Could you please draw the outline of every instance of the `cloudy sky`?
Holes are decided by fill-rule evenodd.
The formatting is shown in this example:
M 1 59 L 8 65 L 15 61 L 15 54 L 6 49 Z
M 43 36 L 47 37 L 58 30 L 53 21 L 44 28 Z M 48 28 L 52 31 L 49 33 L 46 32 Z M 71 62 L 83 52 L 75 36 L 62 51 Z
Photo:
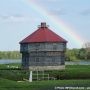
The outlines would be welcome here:
M 30 34 L 37 29 L 37 27 L 40 23 L 41 22 L 47 22 L 47 23 L 51 29 L 59 35 L 61 36 L 68 41 L 68 48 L 81 48 L 83 43 L 85 42 L 89 42 L 90 40 L 90 0 L 0 0 L 0 50 L 4 51 L 9 50 L 19 50 L 19 41 L 20 41 L 28 35 Z M 60 25 L 62 27 L 60 24 L 60 22 L 61 24 L 63 20 L 63 28 L 64 26 L 66 27 L 67 25 L 67 29 L 69 29 L 71 30 L 69 31 L 66 30 L 66 31 L 61 28 L 60 29 Z M 74 33 L 76 34 L 73 40 L 72 38 Z M 58 18 L 58 21 L 55 19 L 56 18 Z M 53 18 L 52 16 L 54 16 L 54 19 Z M 72 32 L 73 32 L 73 35 L 72 33 L 69 32 Z M 52 22 L 53 20 L 53 24 Z M 59 29 L 58 27 L 59 26 Z M 68 27 L 69 25 L 69 28 Z

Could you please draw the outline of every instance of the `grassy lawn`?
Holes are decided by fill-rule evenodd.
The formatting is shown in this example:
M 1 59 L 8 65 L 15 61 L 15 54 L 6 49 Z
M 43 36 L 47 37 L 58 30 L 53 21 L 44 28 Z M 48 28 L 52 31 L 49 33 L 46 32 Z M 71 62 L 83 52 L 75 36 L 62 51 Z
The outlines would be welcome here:
M 59 80 L 63 80 L 78 79 L 90 79 L 90 65 L 67 65 L 65 70 L 61 70 L 57 71 L 59 70 L 45 71 L 45 73 L 51 75 L 49 76 L 55 78 Z M 11 64 L 10 66 L 9 64 L 10 68 L 7 68 L 7 65 L 0 65 L 0 77 L 3 78 L 4 78 L 17 81 L 18 80 L 23 80 L 23 78 L 26 79 L 30 78 L 29 77 L 29 71 L 22 70 L 19 68 L 20 69 L 14 68 L 12 68 L 12 66 L 16 66 L 16 67 L 19 65 L 15 64 Z M 19 66 L 20 67 L 20 64 Z
M 49 80 L 41 81 L 34 81 L 31 83 L 30 83 L 27 81 L 23 81 L 23 79 L 23 78 L 28 79 L 29 77 L 29 71 L 26 71 L 14 68 L 15 69 L 9 68 L 7 68 L 7 65 L 0 65 L 0 90 L 56 90 L 53 88 L 58 87 L 62 87 L 66 86 L 65 87 L 67 86 L 70 87 L 68 86 L 72 87 L 70 86 L 78 87 L 76 86 L 81 87 L 90 87 L 90 65 L 67 65 L 65 70 L 57 71 L 46 71 L 46 73 L 49 73 L 51 77 L 53 77 L 59 80 L 53 80 L 47 81 Z M 11 64 L 10 66 L 14 65 L 16 66 L 19 64 Z M 22 81 L 22 82 L 16 82 L 18 81 Z
M 76 86 L 81 87 L 89 87 L 90 85 L 90 80 L 59 80 L 51 81 L 53 80 L 49 81 L 35 81 L 31 83 L 29 82 L 24 82 L 26 81 L 22 82 L 18 82 L 5 79 L 2 79 L 1 77 L 0 82 L 0 90 L 54 90 L 55 87 L 72 87 L 70 86 L 78 87 Z
M 21 66 L 21 64 L 15 63 L 11 64 L 0 64 L 0 70 L 3 69 L 13 69 L 13 66 L 15 68 L 16 67 L 20 68 Z
M 54 77 L 61 80 L 66 79 L 90 79 L 90 65 L 66 65 L 66 69 L 65 70 L 57 71 L 59 70 L 51 71 L 46 72 L 49 73 L 51 77 Z

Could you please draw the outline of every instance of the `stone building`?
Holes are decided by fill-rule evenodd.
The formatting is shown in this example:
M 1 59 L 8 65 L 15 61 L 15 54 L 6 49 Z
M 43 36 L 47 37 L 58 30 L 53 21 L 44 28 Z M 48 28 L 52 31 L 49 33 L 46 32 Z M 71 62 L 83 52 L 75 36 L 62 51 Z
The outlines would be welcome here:
M 65 57 L 66 45 L 67 41 L 49 29 L 45 22 L 42 22 L 40 26 L 39 26 L 37 30 L 30 35 L 20 42 L 20 51 L 22 54 L 22 67 L 25 68 L 29 68 L 31 70 L 55 70 L 64 69 L 65 67 Z

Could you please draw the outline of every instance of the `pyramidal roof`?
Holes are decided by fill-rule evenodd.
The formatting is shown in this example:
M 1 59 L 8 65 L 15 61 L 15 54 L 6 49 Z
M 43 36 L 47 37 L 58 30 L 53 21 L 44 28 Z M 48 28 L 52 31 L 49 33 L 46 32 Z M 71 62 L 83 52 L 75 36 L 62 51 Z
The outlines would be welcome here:
M 38 29 L 30 35 L 28 36 L 19 43 L 34 43 L 47 42 L 65 42 L 66 44 L 67 41 L 55 33 L 49 29 L 45 22 L 42 22 Z

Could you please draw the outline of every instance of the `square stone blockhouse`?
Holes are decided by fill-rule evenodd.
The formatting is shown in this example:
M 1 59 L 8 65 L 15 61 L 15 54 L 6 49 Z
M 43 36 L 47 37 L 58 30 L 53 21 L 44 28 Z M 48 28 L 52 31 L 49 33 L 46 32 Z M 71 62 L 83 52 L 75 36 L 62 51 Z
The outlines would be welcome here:
M 29 68 L 31 70 L 57 70 L 64 69 L 65 67 L 65 57 L 66 45 L 67 41 L 58 35 L 54 33 L 54 32 L 49 29 L 45 22 L 42 22 L 40 26 L 39 26 L 37 30 L 30 35 L 20 42 L 20 51 L 22 54 L 22 67 L 27 69 Z

